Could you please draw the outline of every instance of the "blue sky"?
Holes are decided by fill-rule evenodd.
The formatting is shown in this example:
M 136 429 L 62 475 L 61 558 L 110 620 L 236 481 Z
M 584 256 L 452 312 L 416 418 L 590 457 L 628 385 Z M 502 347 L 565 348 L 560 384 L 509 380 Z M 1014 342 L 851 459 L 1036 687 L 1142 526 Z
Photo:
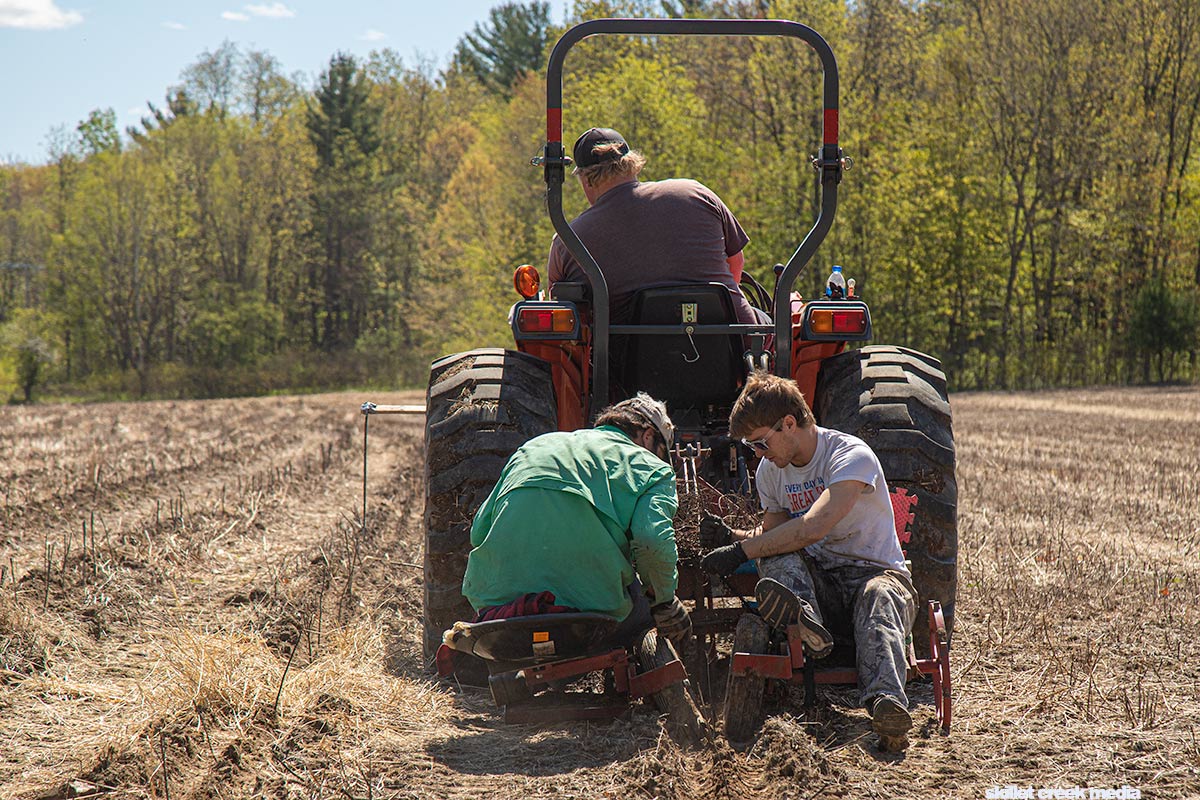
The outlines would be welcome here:
M 0 0 L 0 153 L 0 162 L 45 163 L 47 134 L 61 124 L 71 129 L 94 108 L 113 108 L 121 130 L 145 116 L 147 100 L 162 108 L 167 88 L 179 81 L 180 72 L 203 52 L 215 50 L 227 39 L 244 50 L 264 50 L 279 60 L 284 73 L 302 72 L 311 82 L 337 50 L 364 56 L 374 49 L 392 48 L 409 64 L 420 55 L 444 64 L 460 37 L 503 0 L 196 0 L 192 2 L 137 0 Z M 552 0 L 552 18 L 561 24 L 566 14 L 567 0 Z

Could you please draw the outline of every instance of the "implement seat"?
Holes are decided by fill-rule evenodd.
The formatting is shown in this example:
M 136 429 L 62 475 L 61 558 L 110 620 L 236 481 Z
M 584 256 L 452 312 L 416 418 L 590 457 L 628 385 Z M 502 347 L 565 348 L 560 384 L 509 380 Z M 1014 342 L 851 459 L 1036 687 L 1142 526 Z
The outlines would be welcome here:
M 618 621 L 612 617 L 598 613 L 570 612 L 506 618 L 476 623 L 459 622 L 444 633 L 444 644 L 457 651 L 470 654 L 491 662 L 502 662 L 506 665 L 542 663 L 592 654 L 604 650 L 603 643 L 617 629 Z

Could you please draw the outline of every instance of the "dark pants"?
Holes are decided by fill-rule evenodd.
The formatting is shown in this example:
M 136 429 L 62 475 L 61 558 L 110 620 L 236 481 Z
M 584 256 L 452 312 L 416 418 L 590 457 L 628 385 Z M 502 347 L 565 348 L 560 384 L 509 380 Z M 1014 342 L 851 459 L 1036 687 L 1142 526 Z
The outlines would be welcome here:
M 644 593 L 639 580 L 636 576 L 627 589 L 634 606 L 629 615 L 621 621 L 613 632 L 603 643 L 604 648 L 633 647 L 640 643 L 643 634 L 654 625 L 649 603 Z

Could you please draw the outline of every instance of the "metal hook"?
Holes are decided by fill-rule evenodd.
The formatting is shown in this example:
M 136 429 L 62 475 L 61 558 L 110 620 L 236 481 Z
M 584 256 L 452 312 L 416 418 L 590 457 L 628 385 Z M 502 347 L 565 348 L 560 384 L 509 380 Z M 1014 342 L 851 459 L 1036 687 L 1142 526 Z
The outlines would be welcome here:
M 686 363 L 695 363 L 701 358 L 692 335 L 694 331 L 694 326 L 686 326 L 685 331 L 693 348 L 695 358 L 690 358 L 685 354 L 680 353 Z

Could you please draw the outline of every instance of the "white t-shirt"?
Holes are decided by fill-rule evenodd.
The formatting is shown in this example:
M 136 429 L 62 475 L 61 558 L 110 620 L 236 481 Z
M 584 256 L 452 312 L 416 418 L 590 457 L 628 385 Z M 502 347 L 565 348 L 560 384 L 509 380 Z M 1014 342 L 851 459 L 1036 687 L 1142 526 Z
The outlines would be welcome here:
M 756 470 L 756 483 L 763 511 L 787 513 L 791 518 L 803 516 L 828 485 L 850 480 L 866 483 L 862 495 L 849 512 L 823 539 L 805 548 L 820 567 L 827 568 L 850 565 L 877 566 L 909 575 L 895 530 L 894 515 L 884 474 L 878 458 L 865 442 L 853 435 L 817 426 L 817 451 L 804 468 L 789 464 L 781 470 L 764 457 Z

